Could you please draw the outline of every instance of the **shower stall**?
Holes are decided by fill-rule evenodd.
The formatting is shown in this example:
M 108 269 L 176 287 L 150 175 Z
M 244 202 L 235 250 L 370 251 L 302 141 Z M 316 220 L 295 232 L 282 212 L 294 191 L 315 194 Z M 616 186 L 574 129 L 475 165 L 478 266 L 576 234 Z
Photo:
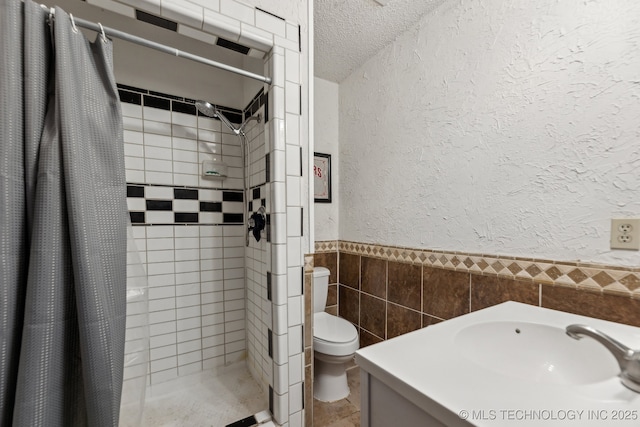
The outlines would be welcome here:
M 251 9 L 252 20 L 199 6 L 205 22 L 193 23 L 193 16 L 182 8 L 156 10 L 152 2 L 62 0 L 56 3 L 78 17 L 274 79 L 268 84 L 114 38 L 114 69 L 123 115 L 128 210 L 133 228 L 133 238 L 148 279 L 148 313 L 131 306 L 127 314 L 128 333 L 148 324 L 149 348 L 146 358 L 137 357 L 134 339 L 127 342 L 124 384 L 145 383 L 147 425 L 162 425 L 162 416 L 182 417 L 185 426 L 208 422 L 225 425 L 260 410 L 273 414 L 274 422 L 304 425 L 305 372 L 309 378 L 309 336 L 305 337 L 304 268 L 303 207 L 306 203 L 302 174 L 307 149 L 301 142 L 300 27 L 267 12 L 233 1 L 245 12 Z M 230 34 L 223 23 L 241 18 L 244 36 Z M 249 229 L 250 218 L 264 218 L 264 230 Z M 136 421 L 125 412 L 120 425 L 135 425 Z M 225 173 L 206 174 L 211 163 Z
M 236 124 L 230 129 L 221 121 L 198 113 L 194 103 L 175 94 L 144 93 L 144 89 L 119 85 L 124 120 L 128 202 L 136 242 L 147 271 L 149 286 L 149 389 L 151 398 L 164 395 L 192 382 L 213 381 L 216 374 L 241 378 L 247 374 L 242 371 L 253 365 L 256 349 L 248 347 L 248 338 L 256 334 L 248 321 L 256 285 L 261 288 L 262 280 L 248 282 L 249 267 L 261 271 L 262 267 L 247 263 L 247 252 L 265 251 L 266 239 L 252 240 L 247 248 L 246 220 L 254 204 L 262 205 L 263 199 L 247 201 L 248 194 L 264 194 L 264 183 L 245 178 L 244 141 L 248 152 L 258 157 L 256 166 L 260 165 L 264 176 L 264 128 L 256 121 L 250 121 L 244 129 L 245 136 L 237 135 L 232 130 L 243 121 L 244 111 L 228 107 L 226 113 Z M 251 411 L 238 418 L 251 415 L 256 405 L 262 410 L 268 409 L 268 380 L 260 370 L 253 369 L 253 385 L 246 379 L 243 383 L 263 398 L 253 397 L 250 405 L 236 409 Z M 227 165 L 227 176 L 205 176 L 203 167 L 209 160 Z M 165 402 L 154 411 L 147 407 L 148 424 L 158 423 L 167 406 Z M 134 364 L 125 371 L 125 381 L 132 380 L 145 368 Z M 245 182 L 251 183 L 245 192 Z M 231 411 L 227 402 L 225 412 Z

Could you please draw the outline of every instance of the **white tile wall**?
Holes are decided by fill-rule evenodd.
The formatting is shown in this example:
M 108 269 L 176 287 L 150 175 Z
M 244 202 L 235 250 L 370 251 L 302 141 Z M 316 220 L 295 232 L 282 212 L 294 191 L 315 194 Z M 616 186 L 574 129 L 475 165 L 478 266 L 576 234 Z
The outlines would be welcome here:
M 267 274 L 268 268 L 266 251 L 268 244 L 265 231 L 263 236 L 258 243 L 254 237 L 250 236 L 250 244 L 245 251 L 247 266 L 247 330 L 248 352 L 248 364 L 254 378 L 260 382 L 266 395 L 273 375 L 270 363 L 265 364 L 265 360 L 269 360 L 268 342 L 265 338 L 267 334 L 267 330 L 271 328 L 270 313 L 264 310 L 265 302 L 267 298 Z M 265 133 L 263 124 L 258 125 L 253 122 L 247 132 L 249 160 L 249 183 L 248 200 L 252 200 L 253 209 L 254 213 L 259 207 L 262 199 L 269 199 L 265 192 L 266 171 L 265 154 Z M 260 198 L 253 200 L 253 188 L 258 188 L 260 192 Z M 264 120 L 264 107 L 259 112 Z
M 153 385 L 243 359 L 246 351 L 245 332 L 243 225 L 162 225 L 158 226 L 135 226 L 134 231 L 141 258 L 148 272 L 149 364 L 148 384 Z M 191 185 L 211 188 L 200 190 L 201 200 L 222 200 L 222 191 L 216 188 L 233 188 L 227 182 L 200 180 L 199 161 L 208 155 L 209 145 L 197 145 L 197 135 L 205 135 L 208 141 L 223 141 L 223 135 L 218 121 L 154 108 L 122 103 L 127 153 L 127 176 L 131 182 L 142 184 L 167 184 L 145 186 L 145 199 L 150 200 L 173 200 L 174 210 L 199 211 L 199 200 L 174 199 L 173 185 Z M 230 144 L 239 143 L 237 139 L 229 139 L 224 159 L 232 164 L 241 165 L 240 151 Z M 146 211 L 147 223 L 159 222 L 173 223 L 173 212 Z M 125 378 L 132 380 L 145 373 L 138 363 L 126 368 Z M 201 222 L 222 222 L 222 213 L 214 212 L 209 213 L 201 212 Z M 242 212 L 242 203 L 223 202 L 223 212 Z M 131 210 L 145 211 L 144 199 L 128 199 Z M 129 323 L 135 322 L 137 318 L 131 317 Z
M 241 21 L 251 25 L 255 25 L 255 12 L 253 8 L 241 3 L 234 0 L 220 0 L 220 12 L 225 15 L 233 17 Z
M 203 29 L 204 31 L 216 34 L 225 39 L 236 42 L 239 38 L 240 30 L 240 20 L 226 16 L 213 10 L 205 9 L 204 12 L 204 18 Z
M 175 308 L 158 311 L 158 322 L 149 326 L 154 345 L 175 349 L 175 353 L 153 353 L 167 356 L 153 361 L 155 370 L 151 375 L 151 383 L 166 381 L 198 370 L 219 366 L 243 351 L 243 341 L 235 328 L 240 327 L 238 315 L 225 310 L 241 312 L 246 309 L 247 340 L 244 347 L 252 357 L 251 372 L 264 383 L 278 386 L 273 395 L 273 410 L 275 421 L 282 425 L 302 425 L 304 418 L 302 406 L 303 375 L 297 375 L 298 358 L 302 357 L 302 324 L 294 325 L 274 338 L 274 359 L 268 356 L 267 329 L 290 322 L 281 317 L 292 309 L 293 323 L 298 322 L 298 300 L 289 308 L 287 274 L 288 268 L 302 266 L 300 238 L 293 230 L 298 228 L 297 219 L 289 219 L 288 215 L 299 215 L 293 208 L 302 208 L 302 178 L 295 175 L 299 162 L 290 146 L 302 145 L 299 118 L 300 74 L 299 29 L 297 23 L 283 21 L 236 0 L 139 0 L 87 0 L 93 4 L 130 17 L 134 16 L 133 2 L 140 9 L 170 17 L 178 22 L 179 33 L 212 43 L 219 36 L 251 46 L 250 56 L 265 57 L 265 74 L 274 77 L 274 85 L 264 85 L 269 95 L 269 132 L 261 137 L 263 148 L 258 145 L 250 152 L 249 173 L 250 185 L 258 185 L 270 178 L 262 190 L 269 212 L 283 214 L 284 218 L 273 231 L 281 236 L 280 227 L 286 227 L 287 241 L 276 244 L 261 242 L 246 249 L 247 277 L 247 298 L 224 302 L 224 292 L 236 297 L 235 289 L 225 289 L 224 277 L 214 272 L 224 271 L 226 261 L 232 270 L 237 270 L 237 258 L 244 258 L 245 247 L 221 247 L 214 233 L 240 226 L 167 226 L 175 234 L 170 237 L 150 237 L 138 231 L 135 244 L 143 251 L 141 256 L 149 269 L 153 268 L 153 299 L 175 301 Z M 182 121 L 179 117 L 167 118 L 166 112 L 130 105 L 124 105 L 127 182 L 206 187 L 215 188 L 210 182 L 202 179 L 196 167 L 203 158 L 219 155 L 240 156 L 236 151 L 225 151 L 224 138 L 204 145 L 196 142 L 199 130 L 220 131 L 219 122 L 203 119 Z M 180 252 L 195 249 L 176 237 L 182 228 L 198 229 L 198 248 L 212 251 L 200 256 L 200 271 L 192 271 L 195 252 Z M 221 188 L 242 188 L 242 172 L 239 166 L 230 167 L 231 176 Z M 157 251 L 174 251 L 174 262 L 162 262 L 167 253 L 154 254 L 150 263 L 147 259 L 147 248 Z M 272 302 L 266 301 L 266 271 L 272 272 Z M 260 160 L 268 152 L 271 157 L 271 177 L 267 177 Z M 200 317 L 196 316 L 194 300 L 179 297 L 200 295 Z M 207 213 L 207 221 L 219 221 L 220 213 Z M 140 160 L 147 147 L 152 150 L 147 162 Z M 193 273 L 200 275 L 200 291 L 196 288 Z M 303 300 L 298 295 L 300 310 L 304 313 Z M 285 306 L 286 310 L 276 309 L 272 311 L 272 306 Z M 131 325 L 139 320 L 131 316 Z

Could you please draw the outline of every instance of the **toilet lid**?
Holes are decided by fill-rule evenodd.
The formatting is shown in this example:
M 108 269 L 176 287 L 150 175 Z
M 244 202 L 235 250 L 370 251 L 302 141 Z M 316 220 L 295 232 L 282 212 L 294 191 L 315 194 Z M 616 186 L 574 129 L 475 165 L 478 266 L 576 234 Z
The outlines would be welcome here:
M 357 330 L 353 324 L 346 320 L 329 314 L 325 312 L 314 313 L 313 334 L 315 338 L 334 343 L 346 343 L 354 341 L 358 338 Z

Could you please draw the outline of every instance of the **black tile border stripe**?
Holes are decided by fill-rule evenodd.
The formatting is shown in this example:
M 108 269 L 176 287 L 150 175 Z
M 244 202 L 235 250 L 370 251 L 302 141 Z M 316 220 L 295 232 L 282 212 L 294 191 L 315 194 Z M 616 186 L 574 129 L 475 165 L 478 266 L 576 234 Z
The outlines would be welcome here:
M 300 148 L 300 175 L 302 178 L 303 174 L 303 151 L 301 146 Z
M 136 92 L 142 94 L 147 94 L 148 92 L 148 90 L 132 86 L 130 86 L 122 84 L 117 84 L 117 88 L 129 91 Z
M 141 105 L 142 103 L 142 94 L 118 89 L 119 97 L 121 102 L 129 103 L 132 104 Z
M 264 92 L 264 88 L 261 88 L 259 91 L 252 99 L 244 109 L 245 113 L 253 108 L 254 110 L 255 111 L 249 113 L 251 114 L 255 113 L 260 106 L 264 105 L 265 98 L 263 97 L 265 96 Z
M 196 116 L 197 114 L 197 110 L 194 104 L 173 100 L 172 103 L 172 111 L 175 112 L 187 114 Z
M 157 108 L 165 110 L 171 110 L 171 103 L 170 99 L 163 98 L 149 95 L 145 95 L 143 98 L 143 106 Z
M 266 222 L 265 226 L 266 230 L 266 240 L 269 244 L 271 241 L 271 216 L 270 214 L 266 214 Z
M 173 31 L 177 31 L 177 22 L 173 21 L 136 9 L 136 19 L 140 21 L 166 29 Z
M 264 158 L 265 160 L 265 167 L 266 183 L 272 182 L 271 181 L 271 166 L 270 161 L 271 153 L 266 153 Z
M 238 124 L 242 123 L 243 119 L 243 113 L 241 112 L 234 112 L 222 111 L 230 122 Z
M 216 42 L 216 45 L 242 54 L 246 55 L 250 52 L 250 48 L 241 44 L 219 37 Z
M 117 85 L 120 101 L 124 103 L 127 103 L 192 115 L 207 117 L 196 110 L 195 104 L 196 100 L 165 93 L 148 90 L 118 83 Z M 268 120 L 268 115 L 266 103 L 268 102 L 268 96 L 264 92 L 264 88 L 261 88 L 246 108 L 242 110 L 212 103 L 217 109 L 221 110 L 230 121 L 237 124 L 242 123 L 244 117 L 249 117 L 257 112 L 260 107 L 265 106 L 265 124 Z
M 182 101 L 185 99 L 182 97 L 178 96 L 155 91 L 149 90 L 148 94 L 155 96 L 171 99 L 172 100 Z
M 286 22 L 287 21 L 283 18 L 279 16 L 265 10 L 257 7 L 255 9 L 260 11 L 277 18 L 281 20 Z

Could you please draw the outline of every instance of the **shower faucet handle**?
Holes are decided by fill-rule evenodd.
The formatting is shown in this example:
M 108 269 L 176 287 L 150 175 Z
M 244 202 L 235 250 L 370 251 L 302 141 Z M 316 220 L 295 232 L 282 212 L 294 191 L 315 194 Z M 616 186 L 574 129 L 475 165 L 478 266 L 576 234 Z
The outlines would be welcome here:
M 248 230 L 253 231 L 253 235 L 256 241 L 260 241 L 261 235 L 261 231 L 265 228 L 266 224 L 266 217 L 265 213 L 266 213 L 265 209 L 262 205 L 250 218 L 248 221 Z

